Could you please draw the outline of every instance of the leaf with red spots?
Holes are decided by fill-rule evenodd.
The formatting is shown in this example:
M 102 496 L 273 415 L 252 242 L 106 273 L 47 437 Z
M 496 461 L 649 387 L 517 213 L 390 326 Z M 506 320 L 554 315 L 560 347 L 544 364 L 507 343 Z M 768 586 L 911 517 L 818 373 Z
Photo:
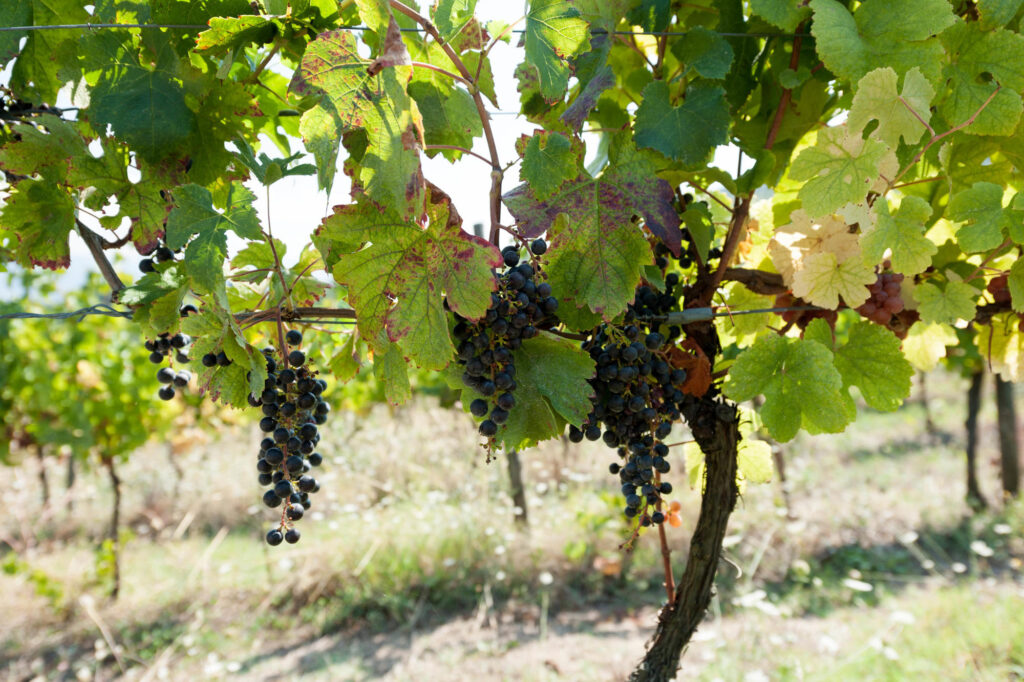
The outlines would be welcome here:
M 8 196 L 0 216 L 0 245 L 7 241 L 7 247 L 12 249 L 18 263 L 24 266 L 36 266 L 54 270 L 65 268 L 70 264 L 70 255 L 68 237 L 75 225 L 74 204 L 67 193 L 53 184 L 44 180 L 22 180 L 16 184 Z
M 342 134 L 357 128 L 365 130 L 368 144 L 357 166 L 354 181 L 371 199 L 382 206 L 397 208 L 403 216 L 410 217 L 422 210 L 424 182 L 419 157 L 423 136 L 421 115 L 405 89 L 411 75 L 408 53 L 393 20 L 379 57 L 372 61 L 360 57 L 357 51 L 357 40 L 351 32 L 338 30 L 322 34 L 308 46 L 291 84 L 293 91 L 303 95 L 318 90 L 325 94 L 320 104 L 304 113 L 300 128 L 307 146 L 316 157 L 319 165 L 334 164 L 337 147 Z M 320 176 L 321 185 L 328 188 L 333 181 L 333 171 Z
M 643 266 L 653 263 L 653 256 L 640 225 L 633 221 L 634 216 L 642 217 L 644 227 L 662 240 L 673 252 L 678 253 L 681 239 L 678 216 L 673 205 L 673 191 L 669 184 L 655 176 L 653 166 L 625 135 L 619 135 L 612 146 L 609 165 L 597 179 L 585 173 L 564 184 L 547 199 L 541 202 L 528 184 L 521 185 L 505 195 L 505 204 L 517 220 L 521 233 L 531 237 L 549 231 L 551 247 L 546 268 L 552 284 L 564 302 L 581 308 L 585 305 L 608 320 L 623 312 L 643 274 Z
M 461 219 L 452 207 L 449 197 L 432 186 L 428 193 L 425 226 L 408 221 L 394 211 L 364 202 L 338 207 L 317 231 L 316 242 L 327 262 L 334 262 L 333 273 L 336 280 L 348 288 L 348 301 L 356 311 L 361 335 L 368 340 L 379 339 L 385 330 L 388 339 L 399 343 L 406 355 L 422 367 L 439 370 L 447 365 L 454 353 L 443 303 L 445 299 L 452 310 L 469 319 L 479 319 L 487 310 L 495 283 L 492 268 L 500 264 L 501 258 L 496 247 L 461 230 Z

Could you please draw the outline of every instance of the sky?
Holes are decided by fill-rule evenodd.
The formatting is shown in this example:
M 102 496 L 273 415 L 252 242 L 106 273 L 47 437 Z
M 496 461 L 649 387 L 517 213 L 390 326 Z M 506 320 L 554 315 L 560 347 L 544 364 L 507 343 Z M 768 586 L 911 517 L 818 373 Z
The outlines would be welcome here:
M 247 183 L 257 196 L 255 207 L 264 226 L 269 216 L 274 237 L 285 242 L 288 252 L 284 259 L 286 264 L 294 263 L 313 232 L 334 205 L 348 202 L 350 187 L 346 176 L 339 172 L 330 196 L 318 189 L 315 176 L 288 176 L 273 184 L 269 190 L 269 214 L 266 188 L 253 180 Z M 449 194 L 464 223 L 464 229 L 470 231 L 474 223 L 489 224 L 488 196 L 490 189 L 489 166 L 479 159 L 467 155 L 453 165 L 440 155 L 431 160 L 424 155 L 422 161 L 425 176 Z M 502 165 L 516 158 L 514 146 L 520 135 L 532 133 L 534 126 L 518 115 L 519 101 L 513 72 L 524 56 L 515 35 L 510 43 L 498 43 L 490 53 L 498 105 L 488 102 L 492 127 Z M 71 233 L 71 267 L 60 277 L 59 288 L 67 290 L 79 286 L 87 272 L 97 270 L 84 243 L 76 234 Z M 478 3 L 478 17 L 485 22 L 496 18 L 511 23 L 522 16 L 523 6 L 517 3 L 487 1 Z M 115 260 L 115 268 L 132 276 L 138 275 L 137 263 L 140 258 L 130 245 L 117 251 L 120 261 Z M 735 171 L 737 149 L 726 145 L 716 152 L 715 165 Z M 506 171 L 503 190 L 507 191 L 519 184 L 518 165 Z M 488 156 L 485 140 L 480 136 L 472 149 L 484 156 Z M 231 233 L 229 244 L 231 254 L 243 243 Z M 584 135 L 589 150 L 596 146 L 597 135 Z M 262 150 L 275 157 L 278 151 L 268 142 Z M 82 221 L 93 227 L 95 221 L 83 214 Z M 0 72 L 0 84 L 6 83 L 8 71 Z M 0 281 L 0 295 L 10 294 Z M 296 140 L 293 149 L 303 150 L 301 141 Z M 508 213 L 503 211 L 503 223 L 510 221 Z M 57 106 L 69 106 L 70 102 L 58 102 Z

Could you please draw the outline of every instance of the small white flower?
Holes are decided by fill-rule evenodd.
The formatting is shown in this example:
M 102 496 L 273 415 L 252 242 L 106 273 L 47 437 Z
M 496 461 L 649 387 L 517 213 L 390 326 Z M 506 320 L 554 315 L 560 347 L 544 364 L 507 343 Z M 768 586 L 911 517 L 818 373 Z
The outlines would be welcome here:
M 1003 535 L 1007 535 L 1011 533 L 1012 529 L 1010 525 L 1004 523 L 1000 523 L 994 525 L 992 529 L 996 534 Z
M 553 577 L 551 573 L 547 571 L 544 571 L 539 574 L 538 578 L 540 583 L 545 586 L 553 584 Z
M 981 557 L 991 557 L 994 553 L 993 549 L 987 545 L 983 540 L 975 540 L 970 545 L 970 549 Z
M 951 566 L 952 572 L 959 574 L 965 573 L 967 570 L 967 566 L 960 562 L 954 562 Z

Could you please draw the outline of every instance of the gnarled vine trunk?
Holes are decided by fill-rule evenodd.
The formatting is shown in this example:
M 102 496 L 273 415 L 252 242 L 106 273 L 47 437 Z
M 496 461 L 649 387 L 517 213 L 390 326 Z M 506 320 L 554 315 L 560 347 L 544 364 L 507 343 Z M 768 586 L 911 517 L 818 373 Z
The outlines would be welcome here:
M 734 405 L 705 399 L 701 404 L 700 412 L 690 425 L 695 438 L 705 455 L 706 478 L 699 518 L 691 540 L 686 566 L 678 582 L 674 600 L 662 609 L 654 636 L 645 657 L 630 677 L 631 682 L 662 682 L 675 678 L 681 655 L 705 614 L 712 596 L 714 581 L 730 514 L 734 508 L 738 493 L 736 485 L 737 467 L 737 447 L 740 439 L 738 413 Z
M 518 510 L 514 514 L 514 521 L 517 526 L 524 529 L 529 526 L 525 488 L 522 476 L 522 467 L 518 449 L 506 449 L 506 454 L 510 491 L 514 506 Z

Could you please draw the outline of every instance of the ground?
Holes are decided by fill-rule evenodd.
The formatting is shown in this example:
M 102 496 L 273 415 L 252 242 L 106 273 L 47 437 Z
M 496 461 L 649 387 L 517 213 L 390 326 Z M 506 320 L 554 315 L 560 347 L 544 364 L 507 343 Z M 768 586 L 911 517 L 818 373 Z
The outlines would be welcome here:
M 0 522 L 0 537 L 19 552 L 0 556 L 8 575 L 0 575 L 0 679 L 479 680 L 622 680 L 642 655 L 664 594 L 655 534 L 643 537 L 631 556 L 617 549 L 625 536 L 606 447 L 555 442 L 522 454 L 528 492 L 528 530 L 516 525 L 502 459 L 485 465 L 467 419 L 426 399 L 396 413 L 382 407 L 337 418 L 324 442 L 331 444 L 323 486 L 297 546 L 268 548 L 258 540 L 270 517 L 260 505 L 253 465 L 258 436 L 247 427 L 225 425 L 213 439 L 186 435 L 174 446 L 153 443 L 121 467 L 126 489 L 121 598 L 107 600 L 109 559 L 96 548 L 107 523 L 110 497 L 104 476 L 81 473 L 69 496 L 63 493 L 63 467 L 56 459 L 46 466 L 53 498 L 42 508 L 35 460 L 10 470 L 8 512 Z M 954 376 L 928 377 L 935 433 L 926 432 L 923 405 L 916 399 L 892 414 L 869 412 L 844 435 L 801 437 L 781 447 L 788 481 L 747 487 L 733 516 L 713 607 L 684 657 L 680 680 L 1003 680 L 1024 678 L 1024 507 L 999 500 L 994 412 L 988 403 L 982 417 L 981 478 L 991 509 L 973 515 L 964 502 L 963 411 L 967 383 Z M 697 511 L 697 495 L 686 488 L 681 457 L 673 454 L 675 496 L 683 505 L 685 524 L 669 534 L 678 571 Z

